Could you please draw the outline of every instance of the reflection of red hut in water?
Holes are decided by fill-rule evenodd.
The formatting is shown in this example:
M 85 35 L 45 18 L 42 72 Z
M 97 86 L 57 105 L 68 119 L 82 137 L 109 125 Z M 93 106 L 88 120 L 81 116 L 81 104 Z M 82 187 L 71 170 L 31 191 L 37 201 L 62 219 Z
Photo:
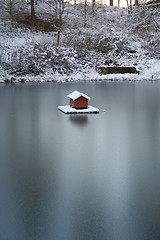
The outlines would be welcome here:
M 71 93 L 67 96 L 70 100 L 70 107 L 77 109 L 83 109 L 88 108 L 88 100 L 91 100 L 89 99 L 91 98 L 86 95 L 77 91 L 75 91 Z
M 81 126 L 85 125 L 88 121 L 88 116 L 85 114 L 71 114 L 70 117 L 70 121 L 77 124 Z

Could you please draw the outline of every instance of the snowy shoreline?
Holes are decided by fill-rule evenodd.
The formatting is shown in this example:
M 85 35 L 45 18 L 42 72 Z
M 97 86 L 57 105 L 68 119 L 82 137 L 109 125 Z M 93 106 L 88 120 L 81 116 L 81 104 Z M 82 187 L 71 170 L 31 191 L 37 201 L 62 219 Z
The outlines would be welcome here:
M 159 81 L 160 79 L 160 61 L 157 61 L 153 66 L 152 68 L 147 69 L 143 70 L 143 72 L 139 74 L 131 74 L 127 73 L 123 74 L 113 74 L 101 75 L 94 69 L 90 69 L 90 71 L 83 73 L 85 72 L 74 72 L 73 74 L 67 75 L 63 75 L 57 72 L 58 73 L 50 74 L 42 74 L 37 76 L 29 75 L 16 77 L 13 75 L 8 75 L 4 76 L 5 74 L 4 72 L 0 79 L 0 83 L 19 83 L 32 82 L 36 83 L 43 82 L 61 82 L 82 81 Z
M 14 77 L 10 77 L 10 79 L 6 78 L 2 79 L 0 79 L 0 84 L 8 84 L 27 83 L 32 83 L 57 82 L 66 82 L 81 81 L 85 82 L 86 81 L 96 82 L 101 81 L 160 81 L 160 77 L 156 78 L 156 76 L 149 78 L 145 78 L 142 76 L 128 76 L 133 74 L 130 74 L 123 76 L 125 74 L 115 74 L 119 76 L 117 76 L 110 74 L 111 76 L 106 77 L 106 75 L 97 77 L 98 78 L 91 78 L 88 76 L 87 75 L 85 76 L 86 78 L 81 79 L 69 77 L 67 76 L 60 76 L 58 79 L 52 78 L 48 76 L 43 77 L 38 77 L 28 76 L 16 78 Z

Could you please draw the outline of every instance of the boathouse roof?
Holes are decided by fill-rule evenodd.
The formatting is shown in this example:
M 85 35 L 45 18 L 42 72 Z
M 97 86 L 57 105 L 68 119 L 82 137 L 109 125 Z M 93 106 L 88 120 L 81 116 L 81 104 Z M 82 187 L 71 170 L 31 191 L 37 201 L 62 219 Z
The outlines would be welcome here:
M 82 96 L 83 97 L 89 100 L 92 99 L 90 97 L 85 94 L 78 91 L 75 91 L 66 96 L 73 100 L 75 100 Z

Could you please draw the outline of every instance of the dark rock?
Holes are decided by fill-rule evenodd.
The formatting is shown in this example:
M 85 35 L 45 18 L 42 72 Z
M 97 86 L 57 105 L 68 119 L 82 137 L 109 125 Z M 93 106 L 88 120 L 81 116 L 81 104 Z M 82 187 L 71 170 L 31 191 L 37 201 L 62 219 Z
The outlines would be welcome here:
M 119 65 L 116 59 L 110 59 L 112 58 L 108 59 L 105 61 L 105 65 L 114 64 L 112 65 L 118 66 Z
M 11 78 L 10 82 L 13 83 L 17 82 L 16 78 L 12 77 Z
M 10 83 L 10 78 L 9 80 L 8 78 L 3 81 L 6 83 Z
M 137 51 L 133 49 L 128 49 L 128 52 L 131 53 L 137 53 Z
M 112 59 L 108 59 L 105 61 L 105 65 L 107 65 L 113 63 L 113 60 Z
M 23 82 L 24 84 L 25 80 L 24 78 L 20 78 L 19 80 L 22 84 Z
M 6 83 L 16 83 L 17 81 L 18 80 L 14 77 L 9 78 L 11 79 L 8 78 L 3 81 Z

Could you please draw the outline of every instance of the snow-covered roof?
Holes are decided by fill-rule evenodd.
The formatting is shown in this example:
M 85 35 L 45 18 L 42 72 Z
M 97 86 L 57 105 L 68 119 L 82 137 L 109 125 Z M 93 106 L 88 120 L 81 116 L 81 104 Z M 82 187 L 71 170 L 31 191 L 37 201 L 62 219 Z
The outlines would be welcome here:
M 84 94 L 77 91 L 75 91 L 66 96 L 72 99 L 73 100 L 75 100 L 82 96 L 87 99 L 90 100 L 90 97 Z

